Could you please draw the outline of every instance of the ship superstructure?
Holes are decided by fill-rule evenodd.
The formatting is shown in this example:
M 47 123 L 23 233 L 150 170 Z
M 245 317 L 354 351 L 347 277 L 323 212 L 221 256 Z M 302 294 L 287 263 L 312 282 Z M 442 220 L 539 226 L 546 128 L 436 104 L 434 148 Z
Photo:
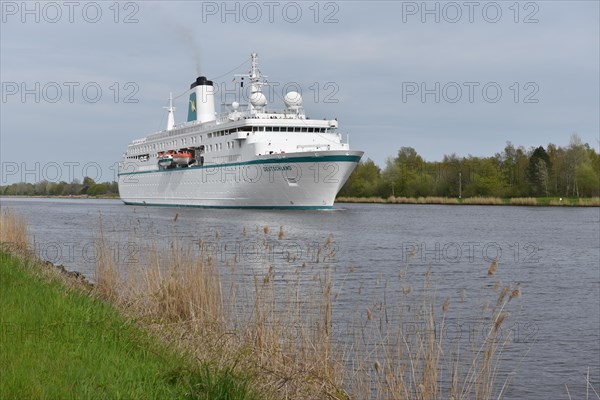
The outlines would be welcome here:
M 301 94 L 293 91 L 284 95 L 285 110 L 277 111 L 267 110 L 267 99 L 262 90 L 265 83 L 258 67 L 258 55 L 252 53 L 250 72 L 239 79 L 247 84 L 248 96 L 247 105 L 236 102 L 223 106 L 220 114 L 215 113 L 214 83 L 201 75 L 191 84 L 188 107 L 188 121 L 180 125 L 175 124 L 172 96 L 169 103 L 166 129 L 132 142 L 119 166 L 119 190 L 121 198 L 126 204 L 211 207 L 294 208 L 307 208 L 324 209 L 332 207 L 336 195 L 358 163 L 363 152 L 350 150 L 348 143 L 343 143 L 336 119 L 309 119 L 304 113 Z

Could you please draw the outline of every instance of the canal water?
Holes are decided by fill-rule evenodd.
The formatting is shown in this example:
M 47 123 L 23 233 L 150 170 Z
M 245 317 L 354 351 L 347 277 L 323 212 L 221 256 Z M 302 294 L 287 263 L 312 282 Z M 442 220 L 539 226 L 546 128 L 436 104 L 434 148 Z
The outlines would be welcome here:
M 600 374 L 600 208 L 418 205 L 338 204 L 333 211 L 228 210 L 126 206 L 115 200 L 43 199 L 1 198 L 0 204 L 27 217 L 29 231 L 36 253 L 42 258 L 81 272 L 93 280 L 93 268 L 100 229 L 105 237 L 114 238 L 114 256 L 123 261 L 139 256 L 142 249 L 136 248 L 137 238 L 148 238 L 167 245 L 174 240 L 210 243 L 217 259 L 226 260 L 233 258 L 252 275 L 263 274 L 273 266 L 281 278 L 304 262 L 309 264 L 319 258 L 332 268 L 337 310 L 343 317 L 334 322 L 334 334 L 367 309 L 373 310 L 382 304 L 392 304 L 409 290 L 421 288 L 426 271 L 430 271 L 431 284 L 440 303 L 449 298 L 449 315 L 444 336 L 465 339 L 481 334 L 467 322 L 476 308 L 485 302 L 495 282 L 520 288 L 521 296 L 510 301 L 510 316 L 505 329 L 510 329 L 510 342 L 503 351 L 499 387 L 508 378 L 510 383 L 504 391 L 505 398 L 527 399 L 569 398 L 565 384 L 572 398 L 585 398 L 587 373 L 597 391 Z M 497 274 L 488 277 L 488 270 L 494 259 L 497 264 Z M 267 255 L 259 250 L 266 239 L 271 245 Z

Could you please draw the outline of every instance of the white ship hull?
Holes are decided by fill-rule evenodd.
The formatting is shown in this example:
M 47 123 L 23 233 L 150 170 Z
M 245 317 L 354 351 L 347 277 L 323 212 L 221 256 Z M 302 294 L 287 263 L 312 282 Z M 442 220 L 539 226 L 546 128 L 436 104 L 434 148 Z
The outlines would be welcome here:
M 335 197 L 361 158 L 363 151 L 334 151 L 301 152 L 263 156 L 250 161 L 215 165 L 207 165 L 184 168 L 144 170 L 143 165 L 123 164 L 119 176 L 119 189 L 121 198 L 126 204 L 135 205 L 205 207 L 210 208 L 247 208 L 332 209 Z

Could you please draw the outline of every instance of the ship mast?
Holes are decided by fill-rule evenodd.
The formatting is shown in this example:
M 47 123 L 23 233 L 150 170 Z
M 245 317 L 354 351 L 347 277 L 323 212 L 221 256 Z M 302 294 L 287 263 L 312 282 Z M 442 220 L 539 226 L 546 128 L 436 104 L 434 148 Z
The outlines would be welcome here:
M 251 68 L 250 72 L 248 76 L 250 80 L 250 90 L 249 103 L 250 103 L 248 107 L 251 113 L 258 111 L 260 112 L 264 112 L 267 101 L 266 97 L 261 91 L 264 83 L 262 79 L 263 77 L 260 72 L 258 68 L 258 57 L 257 53 L 251 53 Z
M 251 89 L 251 94 L 262 91 L 261 90 L 260 76 L 260 72 L 258 69 L 258 57 L 257 53 L 251 53 L 251 69 L 250 73 Z
M 162 107 L 166 109 L 167 109 L 168 113 L 167 124 L 167 128 L 165 128 L 169 131 L 173 129 L 175 127 L 174 116 L 175 107 L 173 107 L 172 100 L 173 102 L 172 92 L 170 93 L 169 102 L 169 106 L 167 107 Z

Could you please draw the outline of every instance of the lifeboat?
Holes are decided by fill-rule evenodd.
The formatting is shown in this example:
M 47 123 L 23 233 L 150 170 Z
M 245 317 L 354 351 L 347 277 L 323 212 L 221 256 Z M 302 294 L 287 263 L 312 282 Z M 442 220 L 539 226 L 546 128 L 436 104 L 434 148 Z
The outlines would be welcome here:
M 158 165 L 161 167 L 167 167 L 171 166 L 174 162 L 173 158 L 173 154 L 170 153 L 172 152 L 160 152 L 158 155 Z
M 188 152 L 178 152 L 172 155 L 172 160 L 175 164 L 180 165 L 188 165 L 192 159 L 192 154 Z

